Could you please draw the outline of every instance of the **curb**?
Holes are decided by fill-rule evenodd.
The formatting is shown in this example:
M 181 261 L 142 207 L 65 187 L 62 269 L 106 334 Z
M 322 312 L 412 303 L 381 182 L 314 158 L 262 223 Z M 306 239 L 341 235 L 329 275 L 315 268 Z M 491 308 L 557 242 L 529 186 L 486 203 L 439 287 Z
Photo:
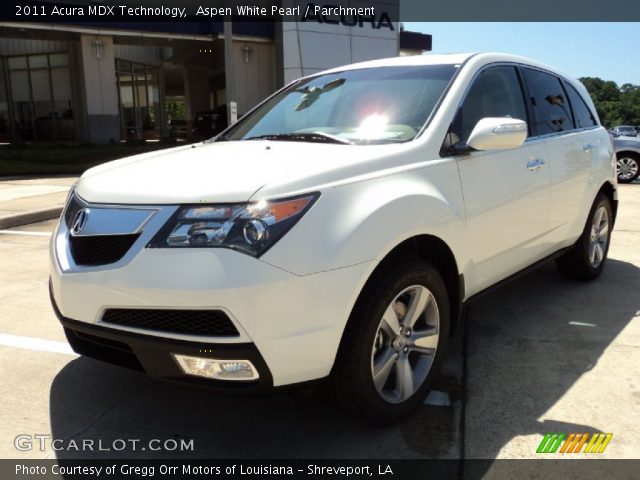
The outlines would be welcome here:
M 0 229 L 5 229 L 32 223 L 34 223 L 52 219 L 59 217 L 64 206 L 56 206 L 47 208 L 28 211 L 14 214 L 2 217 L 0 217 Z

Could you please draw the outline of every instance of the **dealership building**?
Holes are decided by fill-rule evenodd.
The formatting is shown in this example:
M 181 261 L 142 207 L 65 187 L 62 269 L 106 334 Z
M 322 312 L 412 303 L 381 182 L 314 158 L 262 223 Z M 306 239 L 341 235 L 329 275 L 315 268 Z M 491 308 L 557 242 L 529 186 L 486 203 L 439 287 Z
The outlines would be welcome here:
M 228 104 L 236 104 L 239 117 L 275 90 L 296 78 L 332 67 L 366 60 L 408 54 L 418 54 L 431 49 L 431 36 L 402 30 L 401 25 L 390 19 L 398 17 L 398 0 L 385 0 L 376 6 L 376 16 L 334 16 L 288 17 L 281 22 L 236 20 L 227 22 L 206 20 L 178 22 L 74 22 L 54 23 L 0 22 L 0 142 L 65 141 L 86 141 L 98 143 L 111 143 L 134 139 L 158 139 L 169 135 L 169 126 L 172 119 L 192 119 L 197 113 Z

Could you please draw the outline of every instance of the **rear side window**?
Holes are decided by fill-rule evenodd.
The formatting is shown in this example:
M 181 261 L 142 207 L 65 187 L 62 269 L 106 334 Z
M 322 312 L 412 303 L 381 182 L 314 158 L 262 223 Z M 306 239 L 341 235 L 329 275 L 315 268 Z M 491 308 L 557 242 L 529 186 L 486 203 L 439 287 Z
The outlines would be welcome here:
M 466 142 L 471 132 L 479 120 L 486 117 L 507 117 L 527 121 L 526 109 L 520 81 L 515 66 L 496 66 L 488 68 L 481 72 L 472 85 L 451 126 L 450 133 L 452 132 L 451 145 L 461 141 Z
M 573 86 L 565 82 L 565 86 L 573 112 L 576 128 L 587 128 L 597 126 L 597 123 L 594 116 L 584 100 L 583 99 Z
M 562 85 L 560 79 L 553 75 L 540 71 L 527 68 L 524 68 L 525 79 L 531 96 L 531 102 L 533 106 L 534 115 L 533 130 L 535 135 L 543 135 L 573 130 L 574 126 L 569 103 Z

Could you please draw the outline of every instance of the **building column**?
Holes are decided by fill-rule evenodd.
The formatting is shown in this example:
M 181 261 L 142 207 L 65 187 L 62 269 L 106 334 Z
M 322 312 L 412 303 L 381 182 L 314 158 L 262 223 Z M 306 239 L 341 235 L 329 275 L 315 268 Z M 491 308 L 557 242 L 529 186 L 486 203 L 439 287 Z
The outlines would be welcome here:
M 183 70 L 184 74 L 184 79 L 186 103 L 187 117 L 191 121 L 198 111 L 206 111 L 211 109 L 210 100 L 210 90 L 209 71 L 210 69 L 208 65 L 185 65 Z
M 86 35 L 81 35 L 80 41 L 87 123 L 87 140 L 96 143 L 120 142 L 119 107 L 119 100 L 116 76 L 113 37 Z

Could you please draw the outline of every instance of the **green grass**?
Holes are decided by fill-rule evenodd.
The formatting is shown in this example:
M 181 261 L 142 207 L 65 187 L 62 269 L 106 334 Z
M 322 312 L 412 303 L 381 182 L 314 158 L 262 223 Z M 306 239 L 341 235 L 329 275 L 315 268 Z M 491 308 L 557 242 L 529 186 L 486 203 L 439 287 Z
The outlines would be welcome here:
M 58 175 L 62 174 L 79 175 L 87 169 L 105 162 L 129 156 L 175 146 L 175 144 L 155 143 L 134 145 L 127 144 L 105 145 L 83 144 L 40 144 L 18 145 L 0 145 L 0 176 L 43 175 Z

